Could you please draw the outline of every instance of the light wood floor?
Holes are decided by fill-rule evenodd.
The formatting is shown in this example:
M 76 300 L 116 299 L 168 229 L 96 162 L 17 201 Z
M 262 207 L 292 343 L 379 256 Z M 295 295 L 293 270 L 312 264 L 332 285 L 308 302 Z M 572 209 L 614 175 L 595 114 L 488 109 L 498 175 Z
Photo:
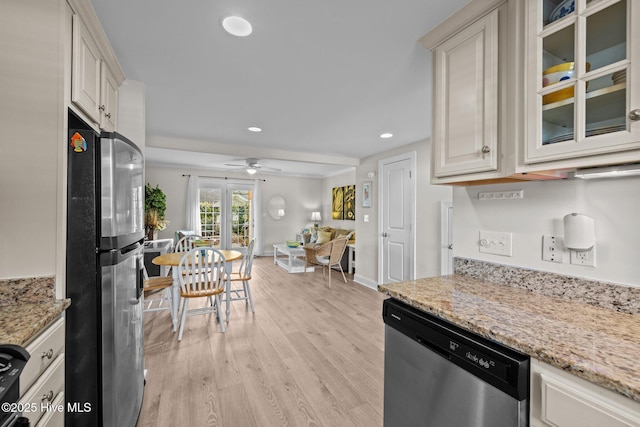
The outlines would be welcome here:
M 380 314 L 384 295 L 351 281 L 352 276 L 347 275 L 348 283 L 344 283 L 338 273 L 332 275 L 332 289 L 328 289 L 327 282 L 318 268 L 315 273 L 289 274 L 274 264 L 272 257 L 255 258 L 252 288 L 255 305 L 255 315 L 245 308 L 244 302 L 233 302 L 227 331 L 223 335 L 213 315 L 194 316 L 187 319 L 183 340 L 178 344 L 177 333 L 172 333 L 169 312 L 145 313 L 145 364 L 148 371 L 142 410 L 138 426 L 367 426 L 381 426 L 383 405 L 383 357 L 384 325 Z

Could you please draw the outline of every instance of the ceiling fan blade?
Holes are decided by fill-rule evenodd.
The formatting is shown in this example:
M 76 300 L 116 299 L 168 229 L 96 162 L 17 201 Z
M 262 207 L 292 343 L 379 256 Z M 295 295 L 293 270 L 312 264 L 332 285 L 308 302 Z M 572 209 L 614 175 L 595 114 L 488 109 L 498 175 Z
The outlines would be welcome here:
M 232 164 L 223 164 L 226 166 L 242 168 L 246 168 L 247 166 L 248 165 Z

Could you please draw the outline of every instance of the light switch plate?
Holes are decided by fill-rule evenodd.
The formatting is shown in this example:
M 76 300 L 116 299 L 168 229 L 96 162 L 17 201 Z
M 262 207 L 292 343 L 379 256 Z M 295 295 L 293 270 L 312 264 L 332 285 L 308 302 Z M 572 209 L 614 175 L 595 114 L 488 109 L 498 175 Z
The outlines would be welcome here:
M 563 257 L 564 247 L 563 240 L 562 236 L 543 235 L 542 242 L 542 259 L 546 261 L 561 263 L 563 262 Z
M 500 232 L 482 231 L 479 232 L 479 251 L 482 253 L 494 254 L 511 257 L 512 255 L 512 233 L 508 232 Z

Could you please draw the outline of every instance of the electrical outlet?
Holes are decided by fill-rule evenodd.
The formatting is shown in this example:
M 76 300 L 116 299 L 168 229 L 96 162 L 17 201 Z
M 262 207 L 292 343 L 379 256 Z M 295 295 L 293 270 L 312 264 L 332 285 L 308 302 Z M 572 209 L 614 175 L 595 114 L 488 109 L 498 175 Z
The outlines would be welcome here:
M 542 259 L 546 261 L 561 263 L 563 262 L 563 238 L 560 236 L 542 235 Z
M 512 233 L 504 232 L 496 232 L 482 231 L 479 232 L 479 251 L 483 253 L 488 253 L 512 257 Z
M 589 250 L 570 250 L 570 263 L 576 265 L 588 266 L 595 267 L 596 265 L 596 255 L 595 246 Z
M 524 197 L 523 190 L 504 190 L 506 191 L 486 192 L 479 192 L 478 195 L 479 200 L 486 200 L 509 199 L 523 199 Z

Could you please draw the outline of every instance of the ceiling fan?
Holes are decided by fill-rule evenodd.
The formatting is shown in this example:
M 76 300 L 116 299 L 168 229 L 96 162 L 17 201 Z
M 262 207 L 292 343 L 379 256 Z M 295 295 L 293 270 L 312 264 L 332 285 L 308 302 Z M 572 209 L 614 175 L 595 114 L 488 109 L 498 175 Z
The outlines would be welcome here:
M 240 160 L 244 160 L 246 165 L 234 164 L 225 164 L 225 166 L 230 166 L 236 169 L 245 169 L 247 173 L 252 175 L 256 173 L 260 169 L 273 171 L 277 172 L 281 172 L 281 169 L 269 167 L 260 164 L 260 160 L 256 158 L 248 158 L 244 159 L 237 159 Z

